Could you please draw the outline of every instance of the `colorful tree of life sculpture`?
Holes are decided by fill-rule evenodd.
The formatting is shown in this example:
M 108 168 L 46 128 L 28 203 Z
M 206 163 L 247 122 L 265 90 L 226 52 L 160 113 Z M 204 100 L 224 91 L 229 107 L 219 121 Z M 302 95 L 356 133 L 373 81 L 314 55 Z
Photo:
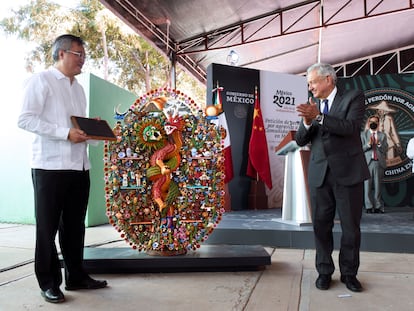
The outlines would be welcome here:
M 104 169 L 105 173 L 106 211 L 109 221 L 129 244 L 133 248 L 154 255 L 166 256 L 184 254 L 191 250 L 196 250 L 208 237 L 221 219 L 224 208 L 224 164 L 222 139 L 223 128 L 215 123 L 214 117 L 206 116 L 191 98 L 176 90 L 164 89 L 150 92 L 137 99 L 127 112 L 117 115 L 119 119 L 113 130 L 118 140 L 105 143 Z

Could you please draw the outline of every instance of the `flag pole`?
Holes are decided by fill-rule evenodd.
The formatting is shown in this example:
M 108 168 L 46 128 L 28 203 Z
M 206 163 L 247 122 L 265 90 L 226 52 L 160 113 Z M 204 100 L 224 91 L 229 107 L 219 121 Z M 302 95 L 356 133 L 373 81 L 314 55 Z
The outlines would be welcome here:
M 259 173 L 256 171 L 256 182 L 259 183 L 260 181 Z M 257 96 L 257 94 L 258 88 L 256 84 L 255 89 L 255 102 L 257 99 L 258 94 Z

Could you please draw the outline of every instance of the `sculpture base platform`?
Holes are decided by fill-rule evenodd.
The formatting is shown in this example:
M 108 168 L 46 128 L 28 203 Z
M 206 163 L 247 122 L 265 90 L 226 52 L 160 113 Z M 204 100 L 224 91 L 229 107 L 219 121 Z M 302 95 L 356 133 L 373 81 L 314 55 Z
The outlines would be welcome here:
M 267 265 L 271 264 L 270 256 L 266 250 L 261 246 L 253 245 L 203 245 L 196 251 L 189 251 L 186 255 L 170 256 L 151 256 L 143 252 L 139 252 L 131 248 L 84 248 L 84 266 L 87 272 L 93 274 L 122 273 L 175 272 L 227 271 L 249 271 L 262 269 Z

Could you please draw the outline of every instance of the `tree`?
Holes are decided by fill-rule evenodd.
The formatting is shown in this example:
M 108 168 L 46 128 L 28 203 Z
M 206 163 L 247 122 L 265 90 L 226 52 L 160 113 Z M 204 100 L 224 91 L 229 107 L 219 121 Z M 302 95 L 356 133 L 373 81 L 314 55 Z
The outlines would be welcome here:
M 47 67 L 53 64 L 51 53 L 51 45 L 55 37 L 64 33 L 70 33 L 81 36 L 87 43 L 85 47 L 88 58 L 85 66 L 86 70 L 136 94 L 141 94 L 153 89 L 167 86 L 170 81 L 170 62 L 149 43 L 126 26 L 97 0 L 81 0 L 76 9 L 65 8 L 48 0 L 32 0 L 27 4 L 13 11 L 13 15 L 0 21 L 0 30 L 9 35 L 16 35 L 19 39 L 35 44 L 33 49 L 26 57 L 26 69 L 32 73 L 38 67 Z M 187 93 L 186 89 L 191 90 L 190 96 L 199 103 L 205 103 L 205 88 L 183 70 L 178 67 L 177 72 L 177 88 Z

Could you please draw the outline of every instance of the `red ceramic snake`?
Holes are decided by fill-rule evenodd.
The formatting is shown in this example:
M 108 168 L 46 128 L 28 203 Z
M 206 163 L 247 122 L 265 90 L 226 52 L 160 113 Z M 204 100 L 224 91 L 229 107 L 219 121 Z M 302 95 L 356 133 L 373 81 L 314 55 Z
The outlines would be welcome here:
M 157 204 L 160 211 L 167 207 L 167 201 L 170 196 L 174 195 L 171 190 L 171 173 L 179 167 L 180 159 L 180 155 L 179 153 L 182 146 L 182 142 L 181 133 L 184 129 L 185 123 L 181 117 L 175 115 L 173 116 L 169 116 L 164 127 L 169 138 L 169 140 L 165 146 L 154 152 L 150 159 L 150 164 L 152 168 L 157 168 L 158 174 L 150 176 L 150 180 L 154 182 L 152 188 L 152 198 Z

